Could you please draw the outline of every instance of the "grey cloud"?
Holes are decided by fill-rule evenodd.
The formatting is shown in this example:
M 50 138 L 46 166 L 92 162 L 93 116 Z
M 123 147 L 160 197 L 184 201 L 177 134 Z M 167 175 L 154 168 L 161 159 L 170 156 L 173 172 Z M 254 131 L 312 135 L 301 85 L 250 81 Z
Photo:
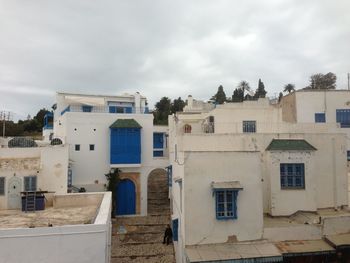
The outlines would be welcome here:
M 332 71 L 338 75 L 338 88 L 346 88 L 346 72 L 350 71 L 349 48 L 350 35 L 349 0 L 327 1 L 279 1 L 275 0 L 242 2 L 225 0 L 159 1 L 82 1 L 29 1 L 1 0 L 0 8 L 0 108 L 10 108 L 22 115 L 33 114 L 42 106 L 52 105 L 54 99 L 53 92 L 60 91 L 112 94 L 139 91 L 148 97 L 151 106 L 162 96 L 176 97 L 191 94 L 197 98 L 208 99 L 215 92 L 218 85 L 223 84 L 228 96 L 241 79 L 247 80 L 254 89 L 257 85 L 258 78 L 262 78 L 270 95 L 280 92 L 284 84 L 292 82 L 300 89 L 306 85 L 311 73 Z

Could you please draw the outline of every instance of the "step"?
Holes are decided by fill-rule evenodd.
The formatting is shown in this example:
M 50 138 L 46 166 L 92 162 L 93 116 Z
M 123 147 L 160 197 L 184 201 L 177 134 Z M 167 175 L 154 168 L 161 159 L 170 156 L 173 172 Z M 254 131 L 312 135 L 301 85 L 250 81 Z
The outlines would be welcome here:
M 136 233 L 129 233 L 125 234 L 118 234 L 114 236 L 112 236 L 112 242 L 116 242 L 114 243 L 119 245 L 126 244 L 151 244 L 162 243 L 163 241 L 163 233 L 142 233 L 144 234 Z
M 113 225 L 152 225 L 163 224 L 169 220 L 169 217 L 165 215 L 161 215 L 161 216 L 156 215 L 154 216 L 146 216 L 126 217 L 119 217 L 115 219 L 112 219 Z
M 165 263 L 175 263 L 175 259 L 173 255 L 151 255 L 153 256 L 141 257 L 143 256 L 137 257 L 112 257 L 110 262 L 113 263 L 131 263 L 129 262 L 136 263 L 160 263 L 158 262 Z
M 125 229 L 126 233 L 153 233 L 151 234 L 160 233 L 164 233 L 166 226 L 166 224 L 160 224 L 158 225 L 123 225 L 124 229 Z M 114 235 L 118 234 L 119 229 L 120 229 L 118 225 L 118 227 L 114 227 L 113 225 L 112 231 L 112 235 Z
M 116 245 L 118 244 L 112 242 L 112 251 L 111 256 L 114 257 L 138 257 L 142 256 L 143 257 L 161 255 L 173 255 L 174 253 L 173 244 L 166 245 L 161 243 L 153 244 L 149 244 L 127 245 Z

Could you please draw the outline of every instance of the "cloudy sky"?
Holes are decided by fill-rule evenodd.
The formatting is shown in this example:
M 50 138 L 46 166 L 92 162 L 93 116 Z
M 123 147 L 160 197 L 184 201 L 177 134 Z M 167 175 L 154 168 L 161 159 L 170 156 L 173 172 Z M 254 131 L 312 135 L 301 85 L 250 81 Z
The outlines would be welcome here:
M 197 98 L 208 100 L 216 91 L 219 84 L 223 85 L 227 95 L 231 95 L 240 80 L 247 80 L 254 90 L 260 77 L 263 81 L 270 97 L 278 94 L 286 83 L 294 83 L 298 89 L 308 85 L 308 77 L 316 72 L 326 73 L 330 71 L 337 74 L 337 88 L 347 88 L 347 74 L 350 70 L 350 0 L 309 0 L 305 1 L 287 0 L 247 0 L 243 1 L 225 0 L 179 0 L 175 1 L 161 0 L 103 0 L 99 1 L 87 0 L 0 0 L 0 109 L 10 110 L 15 113 L 15 118 L 22 118 L 29 114 L 33 115 L 42 107 L 50 108 L 54 101 L 55 91 L 75 92 L 94 94 L 115 94 L 140 92 L 147 97 L 151 106 L 164 95 L 173 98 L 190 94 Z

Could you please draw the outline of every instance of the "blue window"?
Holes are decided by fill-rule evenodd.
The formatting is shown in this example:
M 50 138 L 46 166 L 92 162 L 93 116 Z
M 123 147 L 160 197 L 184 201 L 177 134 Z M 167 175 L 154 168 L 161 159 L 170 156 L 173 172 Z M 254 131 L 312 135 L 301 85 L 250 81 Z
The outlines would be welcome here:
M 88 106 L 84 105 L 86 106 L 82 106 L 82 111 L 85 112 L 91 112 L 93 107 L 92 106 Z
M 131 107 L 115 106 L 109 106 L 109 113 L 131 113 L 133 112 L 133 108 Z
M 303 163 L 281 163 L 280 166 L 280 171 L 281 189 L 305 189 L 305 167 Z
M 222 189 L 220 190 L 215 190 L 216 204 L 216 218 L 219 219 L 237 219 L 237 200 L 238 190 L 228 189 Z
M 153 148 L 156 149 L 162 149 L 164 144 L 164 133 L 153 133 Z
M 141 135 L 140 128 L 111 128 L 110 149 L 110 164 L 141 164 Z
M 347 160 L 350 161 L 350 151 L 347 151 Z
M 35 176 L 27 176 L 25 177 L 24 178 L 24 191 L 36 191 L 37 187 L 37 177 Z
M 350 128 L 350 109 L 337 109 L 336 112 L 336 122 L 339 123 L 340 123 L 341 128 Z
M 125 113 L 132 113 L 132 107 L 125 107 L 124 110 Z
M 174 219 L 173 221 L 172 219 L 172 225 L 173 237 L 173 241 L 178 241 L 178 219 Z
M 326 122 L 325 113 L 315 113 L 315 123 L 324 123 Z
M 255 133 L 256 131 L 256 121 L 243 121 L 243 133 Z
M 52 129 L 53 127 L 53 114 L 50 112 L 49 112 L 45 114 L 44 119 L 44 129 Z
M 172 165 L 171 165 L 167 167 L 166 166 L 166 170 L 168 179 L 168 186 L 171 187 L 172 185 Z

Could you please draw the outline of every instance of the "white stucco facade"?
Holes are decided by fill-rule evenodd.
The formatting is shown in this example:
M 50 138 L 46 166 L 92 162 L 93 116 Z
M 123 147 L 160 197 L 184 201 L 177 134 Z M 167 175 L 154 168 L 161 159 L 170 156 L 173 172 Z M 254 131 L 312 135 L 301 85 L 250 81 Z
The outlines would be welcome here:
M 136 197 L 140 205 L 137 204 L 136 213 L 144 215 L 147 214 L 147 183 L 149 174 L 155 169 L 160 168 L 164 169 L 168 166 L 167 141 L 167 127 L 157 126 L 153 126 L 153 115 L 148 113 L 148 109 L 146 106 L 146 98 L 137 93 L 133 95 L 109 96 L 58 93 L 56 97 L 56 108 L 54 114 L 54 134 L 53 138 L 61 138 L 69 147 L 69 157 L 70 163 L 69 167 L 72 172 L 72 182 L 73 186 L 78 188 L 83 187 L 88 191 L 104 191 L 106 187 L 106 179 L 105 175 L 115 168 L 120 169 L 124 177 L 130 176 L 136 186 Z M 132 164 L 111 164 L 111 132 L 110 127 L 117 119 L 127 120 L 127 119 L 136 121 L 141 127 L 140 131 L 141 137 L 141 159 L 140 163 Z M 162 150 L 163 156 L 153 157 L 153 133 L 162 133 L 164 140 L 163 148 L 158 150 Z M 88 112 L 84 112 L 83 107 L 89 107 Z M 112 113 L 110 107 L 116 107 Z M 78 144 L 79 150 L 76 149 Z
M 4 177 L 4 195 L 0 195 L 0 210 L 5 209 L 20 209 L 20 205 L 21 191 L 25 191 L 24 186 L 24 178 L 30 176 L 35 176 L 37 189 L 38 190 L 53 192 L 56 194 L 63 194 L 67 193 L 67 188 L 68 146 L 64 145 L 50 146 L 44 146 L 29 148 L 16 148 L 0 147 L 0 177 Z M 51 198 L 52 194 L 47 194 L 47 202 L 52 202 Z
M 178 238 L 175 244 L 177 262 L 186 262 L 186 246 L 254 240 L 276 236 L 275 232 L 269 228 L 264 236 L 264 213 L 273 216 L 289 216 L 299 211 L 315 212 L 320 209 L 332 208 L 337 210 L 348 207 L 347 136 L 337 123 L 314 123 L 314 120 L 301 123 L 284 121 L 283 110 L 281 104 L 271 105 L 266 98 L 256 101 L 248 101 L 241 103 L 230 103 L 219 105 L 214 110 L 195 113 L 189 111 L 169 117 L 169 158 L 173 172 L 172 202 L 173 206 L 172 219 L 179 219 Z M 243 189 L 238 191 L 237 206 L 237 219 L 218 220 L 215 216 L 215 197 L 211 186 L 211 182 L 233 182 L 238 181 Z M 304 179 L 302 188 L 283 188 L 281 184 L 281 166 L 286 164 L 302 164 L 304 168 L 303 173 Z M 274 139 L 282 143 L 301 142 L 311 146 L 299 148 L 268 148 Z M 243 121 L 254 121 L 254 132 L 247 132 L 243 127 Z M 307 238 L 313 233 L 310 225 L 307 231 Z

